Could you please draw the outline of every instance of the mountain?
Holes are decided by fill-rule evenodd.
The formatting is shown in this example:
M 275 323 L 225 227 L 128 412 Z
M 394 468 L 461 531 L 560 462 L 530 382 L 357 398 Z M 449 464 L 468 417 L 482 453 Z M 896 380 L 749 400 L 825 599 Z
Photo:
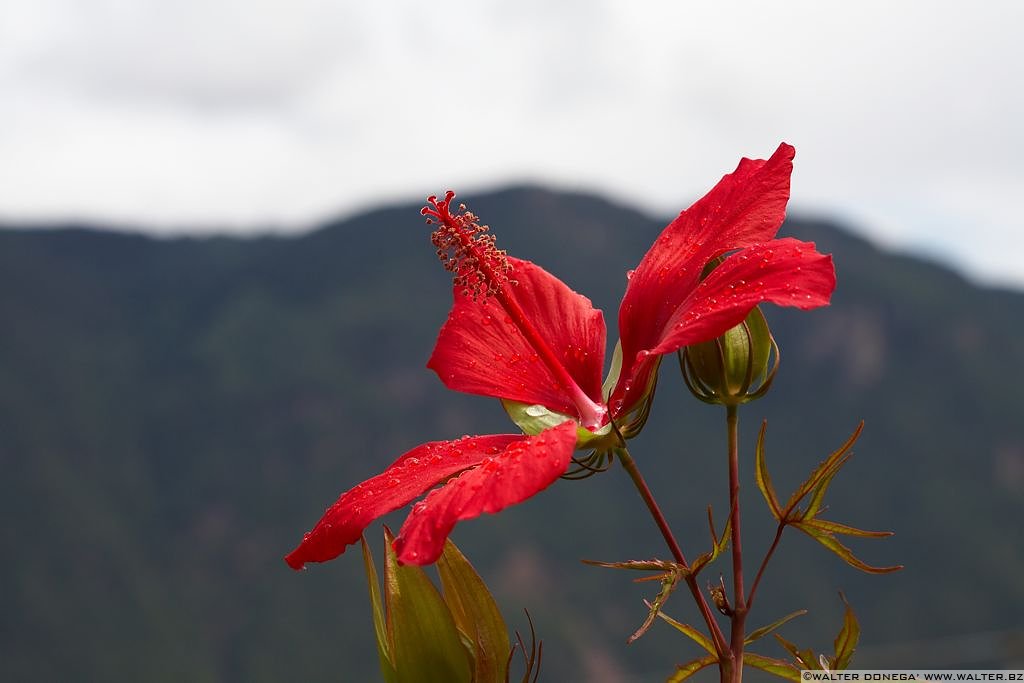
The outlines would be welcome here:
M 370 212 L 295 238 L 155 239 L 78 227 L 0 232 L 0 499 L 5 560 L 0 566 L 0 679 L 15 681 L 377 681 L 368 601 L 358 552 L 296 575 L 281 560 L 339 493 L 423 441 L 511 431 L 497 401 L 448 392 L 424 365 L 450 303 L 450 283 L 435 258 L 415 205 Z M 762 419 L 768 419 L 767 456 L 778 489 L 789 489 L 865 420 L 856 456 L 831 486 L 829 517 L 863 527 L 896 530 L 892 539 L 851 544 L 868 563 L 907 565 L 901 574 L 862 576 L 806 538 L 786 533 L 752 618 L 755 627 L 801 607 L 812 613 L 786 626 L 786 637 L 819 650 L 828 650 L 843 613 L 836 591 L 843 589 L 862 620 L 862 664 L 930 666 L 928 661 L 885 662 L 886 647 L 979 632 L 1014 632 L 1024 613 L 1024 404 L 1018 394 L 1024 363 L 1024 294 L 976 287 L 940 265 L 883 252 L 828 222 L 793 218 L 782 229 L 835 254 L 839 283 L 832 307 L 808 313 L 765 309 L 782 351 L 782 369 L 768 398 L 742 408 L 744 539 L 753 558 L 766 549 L 773 530 L 751 475 L 752 447 Z M 623 642 L 642 620 L 652 587 L 615 572 L 581 565 L 579 559 L 617 560 L 665 555 L 659 536 L 620 468 L 580 482 L 563 481 L 521 506 L 459 526 L 454 537 L 499 595 L 511 625 L 526 630 L 521 608 L 528 609 L 545 644 L 543 681 L 659 680 L 696 651 L 662 623 L 629 648 Z M 593 299 L 613 326 L 626 270 L 636 264 L 664 223 L 594 197 L 526 187 L 466 199 L 512 254 L 535 261 Z M 726 507 L 724 414 L 685 395 L 673 362 L 665 362 L 649 428 L 630 447 L 691 556 L 707 550 L 705 507 L 712 503 L 722 524 Z M 668 602 L 666 612 L 687 622 L 699 619 L 683 591 Z M 969 653 L 949 666 L 1002 665 Z M 781 657 L 781 649 L 768 641 L 759 651 Z M 369 530 L 379 553 L 380 526 Z

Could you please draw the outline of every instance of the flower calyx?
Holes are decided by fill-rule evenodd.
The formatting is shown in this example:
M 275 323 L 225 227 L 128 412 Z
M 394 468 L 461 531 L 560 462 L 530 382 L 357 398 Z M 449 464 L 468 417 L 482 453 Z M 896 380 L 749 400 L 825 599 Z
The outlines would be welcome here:
M 707 403 L 728 406 L 737 406 L 754 400 L 766 394 L 772 384 L 780 363 L 779 348 L 759 307 L 754 307 L 742 322 L 715 339 L 680 349 L 678 353 L 681 371 L 688 388 L 699 399 Z

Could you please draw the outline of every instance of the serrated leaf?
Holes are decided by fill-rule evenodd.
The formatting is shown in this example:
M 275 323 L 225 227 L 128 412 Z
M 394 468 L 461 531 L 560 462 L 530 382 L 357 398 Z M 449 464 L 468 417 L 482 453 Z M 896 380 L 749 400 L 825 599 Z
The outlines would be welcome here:
M 706 636 L 694 627 L 682 623 L 659 611 L 657 616 L 671 625 L 717 658 L 717 654 L 713 642 Z
M 804 482 L 794 491 L 782 512 L 784 516 L 788 516 L 795 508 L 799 501 L 814 489 L 822 479 L 835 473 L 833 469 L 838 469 L 848 458 L 847 453 L 859 437 L 864 425 L 863 420 L 846 442 L 823 461 L 818 466 Z
M 860 630 L 859 623 L 851 607 L 844 594 L 840 592 L 840 596 L 845 606 L 843 626 L 834 641 L 835 653 L 833 660 L 833 669 L 842 670 L 848 667 L 859 642 Z
M 883 567 L 876 567 L 863 562 L 854 556 L 851 550 L 841 543 L 827 531 L 814 527 L 810 522 L 794 522 L 793 526 L 799 529 L 843 559 L 847 564 L 867 573 L 878 574 L 891 573 L 903 569 L 902 565 Z
M 384 582 L 385 604 L 391 655 L 400 683 L 433 683 L 440 680 L 462 683 L 470 683 L 472 676 L 469 653 L 464 646 L 452 615 L 436 588 L 421 568 L 414 565 L 399 565 L 393 547 L 393 537 L 386 528 L 385 535 L 386 542 Z
M 789 614 L 768 625 L 755 630 L 745 639 L 745 644 L 749 644 L 763 637 L 793 619 L 808 614 L 807 610 L 802 609 Z
M 474 667 L 473 681 L 477 683 L 505 681 L 508 665 L 508 656 L 511 649 L 507 626 L 493 597 L 484 582 L 453 542 L 449 538 L 436 565 L 442 585 L 443 595 L 458 628 L 472 642 Z
M 749 652 L 743 652 L 743 662 L 745 666 L 749 666 L 788 680 L 800 682 L 800 670 L 796 668 L 788 662 Z
M 618 562 L 604 562 L 584 559 L 582 562 L 589 565 L 606 568 L 648 571 L 659 571 L 663 572 L 672 571 L 682 571 L 682 566 L 674 562 L 659 560 L 634 560 Z
M 839 471 L 852 456 L 852 453 L 847 453 L 833 464 L 825 474 L 814 487 L 808 502 L 808 506 L 801 516 L 802 519 L 811 519 L 820 511 L 824 496 L 832 480 Z
M 631 644 L 644 635 L 653 623 L 661 608 L 675 589 L 678 582 L 681 577 L 678 573 L 671 572 L 664 575 L 661 579 L 661 588 L 658 593 L 653 602 L 644 601 L 649 609 L 648 615 L 642 624 L 627 640 L 627 644 Z
M 755 448 L 755 477 L 756 483 L 774 517 L 778 520 L 782 520 L 782 510 L 771 480 L 766 464 L 764 443 L 767 421 L 763 421 Z
M 368 583 L 377 648 L 382 675 L 387 683 L 398 683 L 397 673 L 391 659 L 390 651 L 391 649 L 387 633 L 387 629 L 380 591 L 379 579 L 373 558 L 365 537 L 361 536 L 361 542 L 364 565 Z
M 678 666 L 676 672 L 667 679 L 667 683 L 680 683 L 704 668 L 717 662 L 717 656 L 707 656 Z
M 817 669 L 813 651 L 809 649 L 801 650 L 777 633 L 773 635 L 776 640 L 793 656 L 797 666 L 802 669 Z
M 895 532 L 887 531 L 875 531 L 863 530 L 839 523 L 831 521 L 815 518 L 811 520 L 805 520 L 803 523 L 828 532 L 858 537 L 866 537 L 879 538 L 892 536 Z
M 728 546 L 731 536 L 731 529 L 732 515 L 727 519 L 727 523 L 722 535 L 719 539 L 715 537 L 715 530 L 711 513 L 711 509 L 709 505 L 708 512 L 709 524 L 713 542 L 713 546 L 710 552 L 703 553 L 694 560 L 690 568 L 690 572 L 694 575 L 698 573 L 707 565 L 718 557 Z

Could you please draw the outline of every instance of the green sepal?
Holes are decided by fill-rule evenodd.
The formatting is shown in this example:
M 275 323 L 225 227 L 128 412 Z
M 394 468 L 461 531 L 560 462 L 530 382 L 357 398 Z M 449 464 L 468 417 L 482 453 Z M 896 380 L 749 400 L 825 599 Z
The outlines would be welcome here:
M 528 404 L 505 399 L 501 399 L 502 406 L 512 421 L 527 435 L 536 435 L 569 421 L 576 421 L 574 417 L 553 411 L 540 404 Z M 575 447 L 578 450 L 587 449 L 608 450 L 615 446 L 616 438 L 611 423 L 605 425 L 597 431 L 593 432 L 577 423 L 577 439 Z
M 678 666 L 676 672 L 667 679 L 667 683 L 680 683 L 699 671 L 706 667 L 716 663 L 718 660 L 717 655 L 710 655 Z
M 715 657 L 715 661 L 717 661 L 717 653 L 713 642 L 706 636 L 694 627 L 680 622 L 659 611 L 657 616 L 665 621 L 685 635 Z
M 613 351 L 609 372 L 604 381 L 602 387 L 602 396 L 606 402 L 618 381 L 621 373 L 623 356 L 622 351 L 621 341 L 617 341 Z
M 745 666 L 749 666 L 788 680 L 800 682 L 800 670 L 788 662 L 749 652 L 743 652 L 743 662 Z
M 832 663 L 832 670 L 842 670 L 848 668 L 859 641 L 860 633 L 860 628 L 858 620 L 844 594 L 840 591 L 840 596 L 845 606 L 843 626 L 834 641 L 835 653 Z
M 360 536 L 364 566 L 368 583 L 378 655 L 382 674 L 386 683 L 398 683 L 397 673 L 391 659 L 390 649 L 391 650 L 380 591 L 379 579 L 371 552 L 365 538 Z
M 782 509 L 772 483 L 766 464 L 764 444 L 767 422 L 764 420 L 759 433 L 755 450 L 755 477 L 757 485 L 776 520 L 782 520 Z
M 851 566 L 867 573 L 876 574 L 885 574 L 901 570 L 904 566 L 900 565 L 881 567 L 869 565 L 856 557 L 849 548 L 841 543 L 827 530 L 815 525 L 815 520 L 804 522 L 793 522 L 792 525 L 806 534 L 834 553 Z
M 766 626 L 760 628 L 750 633 L 744 642 L 749 644 L 765 636 L 793 619 L 807 614 L 808 610 L 802 609 L 789 614 Z
M 391 658 L 396 670 L 398 683 L 433 683 L 440 680 L 455 683 L 472 683 L 471 657 L 461 638 L 452 615 L 438 591 L 422 569 L 414 565 L 399 565 L 393 546 L 393 535 L 385 528 L 386 543 L 384 579 L 385 607 Z
M 470 643 L 473 650 L 474 671 L 472 680 L 476 683 L 499 683 L 506 680 L 511 647 L 506 624 L 494 599 L 486 585 L 468 561 L 451 540 L 447 540 L 442 554 L 436 564 L 442 585 L 443 596 L 458 628 Z

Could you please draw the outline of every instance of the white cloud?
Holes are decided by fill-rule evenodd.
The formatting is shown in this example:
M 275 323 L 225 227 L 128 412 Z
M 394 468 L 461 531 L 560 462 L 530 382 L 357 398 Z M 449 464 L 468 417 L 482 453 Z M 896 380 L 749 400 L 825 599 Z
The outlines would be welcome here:
M 1024 55 L 1017 35 L 1024 6 L 1012 0 L 968 6 L 952 2 L 793 0 L 785 3 L 731 2 L 716 3 L 481 1 L 342 3 L 331 0 L 179 0 L 7 0 L 0 11 L 0 219 L 29 221 L 69 216 L 149 225 L 152 230 L 299 229 L 338 211 L 353 211 L 383 199 L 417 196 L 449 186 L 470 189 L 523 178 L 606 191 L 658 214 L 676 211 L 732 167 L 740 155 L 767 156 L 782 138 L 798 146 L 794 206 L 831 207 L 886 227 L 884 241 L 947 253 L 978 275 L 1024 283 L 1024 268 L 991 244 L 1008 243 L 1024 228 L 1014 202 L 1021 179 Z M 963 240 L 967 226 L 992 240 Z

